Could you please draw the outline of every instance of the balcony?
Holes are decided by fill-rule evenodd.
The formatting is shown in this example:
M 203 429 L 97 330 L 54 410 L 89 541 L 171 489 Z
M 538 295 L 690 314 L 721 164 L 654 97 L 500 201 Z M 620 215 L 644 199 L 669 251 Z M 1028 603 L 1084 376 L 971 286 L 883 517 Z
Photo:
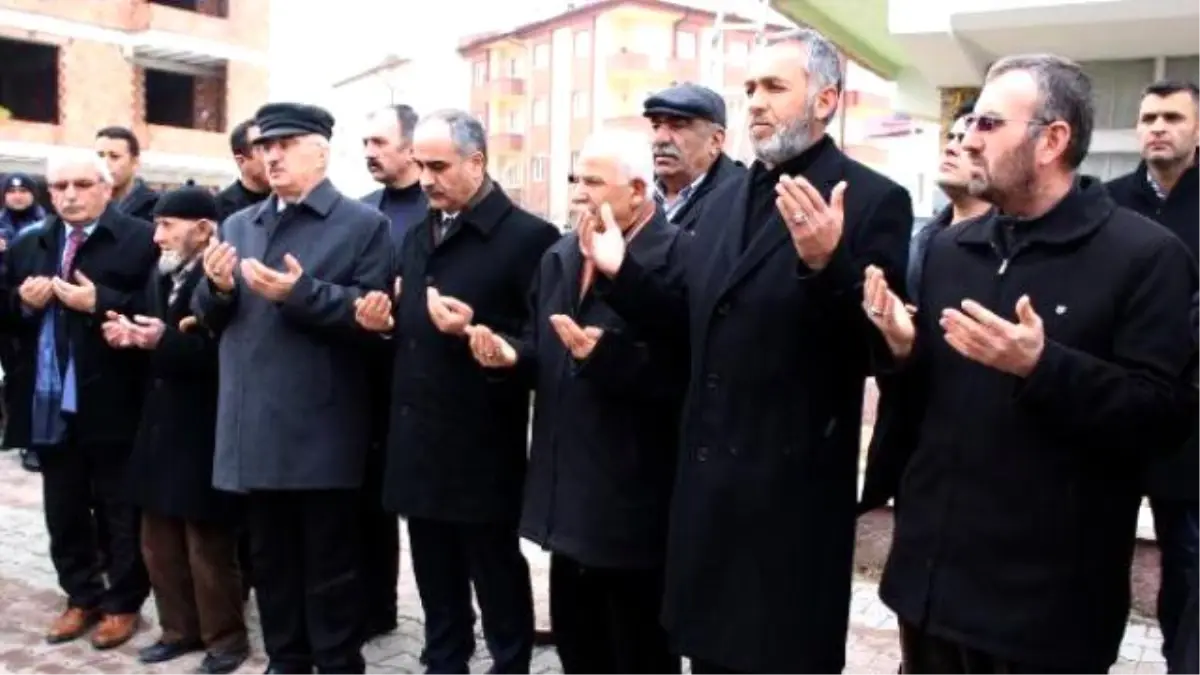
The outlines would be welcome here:
M 135 62 L 147 67 L 166 69 L 172 68 L 180 72 L 201 75 L 229 61 L 238 61 L 267 66 L 267 57 L 264 53 L 244 47 L 233 22 L 226 18 L 151 3 L 137 5 L 134 11 L 128 47 Z
M 505 154 L 519 153 L 523 151 L 524 141 L 524 134 L 519 132 L 508 131 L 490 134 L 488 138 L 488 146 L 489 152 L 496 155 Z
M 526 90 L 526 82 L 524 78 L 512 77 L 500 77 L 488 81 L 487 86 L 487 92 L 489 97 L 494 101 L 518 98 L 525 96 Z
M 671 59 L 661 56 L 654 56 L 622 48 L 621 50 L 608 56 L 605 61 L 607 74 L 610 84 L 615 87 L 622 88 L 632 86 L 639 88 L 654 88 L 667 85 L 675 78 L 670 66 Z

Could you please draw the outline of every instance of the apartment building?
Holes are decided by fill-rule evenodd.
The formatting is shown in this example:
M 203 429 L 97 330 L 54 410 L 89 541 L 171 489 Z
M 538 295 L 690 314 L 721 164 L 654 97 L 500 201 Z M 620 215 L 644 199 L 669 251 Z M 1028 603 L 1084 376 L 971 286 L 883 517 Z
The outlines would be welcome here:
M 488 126 L 491 172 L 511 195 L 530 210 L 561 224 L 566 221 L 569 193 L 567 177 L 585 138 L 597 128 L 623 128 L 650 131 L 641 113 L 645 97 L 677 80 L 711 84 L 716 77 L 707 69 L 716 60 L 711 52 L 717 15 L 702 9 L 660 0 L 601 0 L 581 4 L 542 21 L 525 24 L 509 31 L 476 37 L 464 43 L 459 51 L 471 66 L 471 109 Z M 749 28 L 725 32 L 723 67 L 719 88 L 726 99 L 730 123 L 729 146 L 749 150 L 740 140 L 745 102 L 744 83 L 755 31 Z M 773 25 L 770 30 L 781 30 L 789 26 Z
M 229 155 L 227 133 L 230 126 L 250 115 L 267 99 L 267 56 L 271 0 L 0 0 L 0 107 L 8 111 L 7 119 L 0 122 L 0 170 L 44 171 L 45 159 L 58 146 L 91 148 L 96 129 L 113 124 L 131 127 L 142 142 L 142 175 L 153 184 L 177 184 L 189 178 L 210 186 L 225 184 L 236 175 Z

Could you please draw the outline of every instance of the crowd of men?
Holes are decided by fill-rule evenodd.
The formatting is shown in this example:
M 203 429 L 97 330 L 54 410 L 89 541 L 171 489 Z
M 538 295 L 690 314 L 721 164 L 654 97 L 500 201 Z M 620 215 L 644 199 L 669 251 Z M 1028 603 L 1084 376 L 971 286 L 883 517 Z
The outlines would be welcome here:
M 1052 55 L 1010 56 L 992 65 L 978 100 L 958 115 L 946 140 L 938 177 L 951 205 L 915 237 L 909 192 L 843 153 L 825 132 L 843 93 L 840 54 L 822 35 L 802 29 L 761 51 L 746 86 L 749 133 L 757 159 L 747 168 L 724 155 L 725 102 L 700 85 L 678 84 L 644 101 L 653 135 L 600 131 L 586 142 L 570 175 L 572 227 L 568 233 L 516 204 L 489 175 L 485 127 L 468 113 L 446 109 L 420 116 L 403 104 L 373 113 L 362 148 L 380 190 L 358 200 L 343 194 L 326 177 L 334 118 L 311 104 L 269 103 L 231 133 L 241 179 L 215 197 L 194 185 L 156 195 L 137 179 L 138 139 L 125 128 L 101 129 L 94 154 L 51 157 L 47 172 L 53 215 L 39 212 L 23 174 L 6 178 L 3 288 L 8 443 L 40 461 L 51 556 L 68 604 L 46 634 L 52 643 L 90 636 L 98 650 L 128 641 L 152 588 L 163 632 L 139 657 L 152 664 L 204 649 L 203 673 L 231 672 L 248 656 L 243 589 L 253 586 L 271 673 L 364 672 L 363 641 L 395 629 L 400 517 L 406 522 L 426 629 L 422 661 L 432 673 L 468 672 L 478 606 L 493 673 L 529 672 L 535 632 L 531 582 L 521 538 L 549 550 L 552 639 L 566 673 L 672 673 L 762 672 L 839 672 L 844 668 L 856 516 L 894 500 L 895 533 L 879 594 L 899 618 L 903 673 L 1106 672 L 1116 658 L 1129 610 L 1129 575 L 1144 479 L 1160 472 L 1170 487 L 1151 489 L 1164 565 L 1159 614 L 1171 672 L 1195 672 L 1196 629 L 1197 87 L 1168 81 L 1147 88 L 1137 124 L 1145 162 L 1108 186 L 1080 173 L 1094 125 L 1091 83 L 1077 64 Z M 861 499 L 857 487 L 864 381 L 873 375 L 883 390 Z

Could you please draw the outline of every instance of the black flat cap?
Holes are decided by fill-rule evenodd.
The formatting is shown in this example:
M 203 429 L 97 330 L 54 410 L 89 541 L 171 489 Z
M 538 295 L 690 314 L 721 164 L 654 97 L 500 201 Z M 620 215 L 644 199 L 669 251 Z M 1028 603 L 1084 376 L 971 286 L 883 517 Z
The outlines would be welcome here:
M 261 132 L 255 143 L 275 138 L 313 134 L 318 134 L 327 139 L 331 138 L 334 125 L 334 117 L 323 108 L 311 105 L 285 102 L 266 104 L 257 111 L 254 119 Z
M 189 184 L 162 194 L 153 208 L 153 217 L 177 218 L 187 220 L 199 220 L 206 219 L 212 221 L 220 221 L 217 204 L 213 195 L 204 188 Z
M 726 107 L 724 99 L 713 90 L 693 83 L 683 83 L 665 89 L 647 98 L 644 103 L 644 116 L 661 115 L 670 115 L 679 117 L 704 119 L 722 126 L 726 125 Z

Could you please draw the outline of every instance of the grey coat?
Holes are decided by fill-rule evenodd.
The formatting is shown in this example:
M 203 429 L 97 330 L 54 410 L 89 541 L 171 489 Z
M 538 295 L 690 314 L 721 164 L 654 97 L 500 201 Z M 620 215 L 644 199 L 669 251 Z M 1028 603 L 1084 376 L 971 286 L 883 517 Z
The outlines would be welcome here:
M 234 246 L 240 259 L 255 258 L 276 270 L 284 270 L 283 255 L 293 254 L 305 271 L 284 303 L 273 303 L 245 287 L 239 270 L 235 271 L 235 291 L 224 297 L 208 283 L 201 283 L 192 305 L 199 320 L 219 336 L 220 383 L 213 478 L 214 487 L 231 491 L 357 488 L 362 483 L 364 458 L 369 443 L 368 358 L 364 345 L 380 339 L 356 326 L 353 301 L 368 291 L 388 288 L 392 259 L 387 220 L 382 214 L 354 199 L 343 196 L 326 179 L 299 204 L 280 214 L 276 196 L 232 216 L 223 224 L 223 238 Z

